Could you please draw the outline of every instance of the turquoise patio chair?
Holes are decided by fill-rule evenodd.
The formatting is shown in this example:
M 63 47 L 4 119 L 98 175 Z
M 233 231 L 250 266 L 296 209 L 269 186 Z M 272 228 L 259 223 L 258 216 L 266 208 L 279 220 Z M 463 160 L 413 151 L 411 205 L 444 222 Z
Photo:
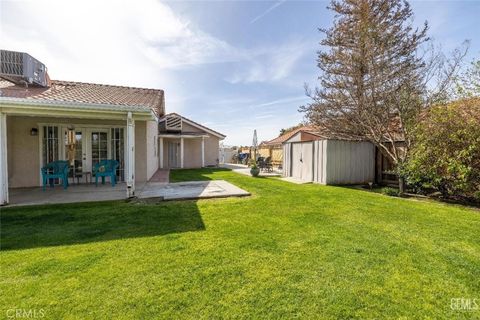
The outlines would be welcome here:
M 101 177 L 102 179 L 102 184 L 105 184 L 105 177 L 110 177 L 110 182 L 111 180 L 112 187 L 114 187 L 116 183 L 116 170 L 119 166 L 119 162 L 116 160 L 101 160 L 101 161 L 95 164 L 93 168 L 93 173 L 95 177 L 95 183 L 97 187 L 98 185 L 98 178 Z
M 48 182 L 50 185 L 50 187 L 54 187 L 53 179 L 62 179 L 64 189 L 67 189 L 68 185 L 69 185 L 68 180 L 68 176 L 70 168 L 68 161 L 58 160 L 49 163 L 41 169 L 43 181 L 43 188 L 44 192 Z

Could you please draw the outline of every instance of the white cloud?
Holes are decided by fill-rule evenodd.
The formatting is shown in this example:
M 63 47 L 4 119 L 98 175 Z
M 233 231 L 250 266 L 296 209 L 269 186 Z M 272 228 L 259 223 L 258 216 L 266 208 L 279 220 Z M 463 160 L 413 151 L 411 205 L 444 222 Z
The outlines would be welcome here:
M 233 84 L 242 83 L 271 82 L 275 82 L 285 79 L 290 75 L 297 63 L 313 46 L 310 42 L 301 41 L 296 38 L 282 45 L 264 48 L 256 48 L 246 53 L 247 57 L 247 64 L 242 64 L 241 68 L 237 69 L 232 75 L 225 80 Z
M 220 80 L 231 72 L 230 83 L 287 82 L 296 64 L 312 46 L 299 38 L 285 40 L 283 44 L 247 48 L 237 47 L 202 30 L 187 17 L 174 12 L 169 5 L 153 0 L 146 0 L 141 2 L 127 1 L 94 1 L 90 0 L 78 1 L 37 0 L 9 1 L 0 0 L 0 47 L 4 49 L 27 52 L 47 65 L 51 78 L 58 79 L 144 87 L 161 88 L 166 91 L 167 110 L 179 112 L 229 135 L 227 140 L 237 144 L 250 139 L 254 128 L 258 129 L 260 140 L 268 139 L 281 128 L 296 124 L 302 117 L 296 111 L 298 96 L 276 99 L 272 94 L 272 101 L 263 102 L 254 94 L 237 93 L 234 89 L 228 96 L 218 99 L 214 95 L 217 91 L 211 89 L 208 82 L 197 85 L 203 90 L 189 91 L 188 81 L 195 82 L 195 71 L 190 70 L 193 66 L 236 61 L 221 70 Z M 199 108 L 197 103 L 203 99 L 215 112 Z M 289 111 L 280 111 L 281 105 Z M 264 112 L 257 112 L 261 108 Z
M 169 84 L 169 71 L 180 67 L 225 61 L 226 57 L 231 59 L 235 50 L 227 43 L 208 34 L 192 26 L 189 20 L 174 13 L 169 6 L 154 0 L 145 0 L 140 3 L 132 1 L 32 1 L 1 1 L 1 28 L 2 48 L 28 52 L 46 64 L 52 77 L 83 81 L 91 81 L 129 85 L 151 86 L 164 88 Z

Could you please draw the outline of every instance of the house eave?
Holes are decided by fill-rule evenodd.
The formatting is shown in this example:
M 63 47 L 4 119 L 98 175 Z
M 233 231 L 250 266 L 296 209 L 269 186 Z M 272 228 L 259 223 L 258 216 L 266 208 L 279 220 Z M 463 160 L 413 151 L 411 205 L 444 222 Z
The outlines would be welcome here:
M 210 136 L 207 134 L 186 134 L 184 133 L 180 134 L 170 133 L 161 133 L 157 136 L 161 138 L 185 138 L 189 139 L 198 138 L 207 138 Z
M 7 114 L 14 115 L 42 116 L 49 117 L 66 117 L 118 119 L 126 119 L 128 112 L 131 112 L 135 120 L 156 120 L 157 118 L 153 111 L 149 107 L 138 106 L 84 103 L 75 102 L 55 101 L 39 100 L 19 98 L 0 97 L 0 112 Z

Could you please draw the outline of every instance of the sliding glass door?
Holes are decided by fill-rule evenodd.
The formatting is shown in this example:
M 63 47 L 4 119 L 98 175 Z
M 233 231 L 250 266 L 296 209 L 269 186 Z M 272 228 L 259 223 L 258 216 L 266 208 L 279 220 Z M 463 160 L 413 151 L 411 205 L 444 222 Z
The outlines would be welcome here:
M 69 130 L 67 128 L 63 128 L 64 135 L 65 155 L 64 159 L 69 160 L 73 159 L 73 163 L 71 162 L 70 176 L 74 176 L 85 171 L 86 166 L 86 156 L 85 129 L 81 128 L 75 128 L 75 142 L 74 146 L 70 147 L 68 145 L 68 134 Z

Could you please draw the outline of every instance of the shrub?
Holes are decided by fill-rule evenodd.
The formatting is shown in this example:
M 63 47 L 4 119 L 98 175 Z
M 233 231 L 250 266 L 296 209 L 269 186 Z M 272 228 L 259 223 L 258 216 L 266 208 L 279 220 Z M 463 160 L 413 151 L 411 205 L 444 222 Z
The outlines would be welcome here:
M 389 187 L 385 187 L 381 189 L 381 193 L 385 195 L 392 196 L 399 196 L 399 190 L 394 188 Z
M 415 138 L 408 161 L 403 169 L 409 187 L 418 192 L 422 191 L 426 192 L 438 191 L 446 198 L 463 198 L 474 199 L 480 187 L 480 98 L 457 101 L 446 105 L 432 107 L 423 117 L 413 132 Z

